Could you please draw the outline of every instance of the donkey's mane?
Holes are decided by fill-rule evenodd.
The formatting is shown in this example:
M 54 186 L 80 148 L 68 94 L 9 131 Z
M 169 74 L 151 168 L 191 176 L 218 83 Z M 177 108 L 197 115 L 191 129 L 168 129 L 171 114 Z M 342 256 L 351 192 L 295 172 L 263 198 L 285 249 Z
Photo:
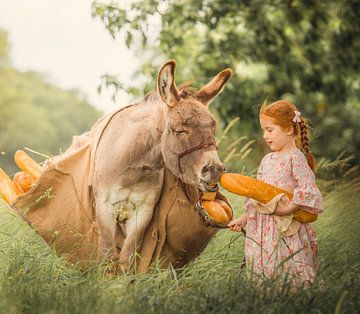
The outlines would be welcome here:
M 195 97 L 196 93 L 196 89 L 191 86 L 192 85 L 192 81 L 188 81 L 181 84 L 177 87 L 180 98 L 193 97 Z M 145 103 L 157 101 L 159 98 L 158 92 L 156 90 L 152 90 L 146 94 L 143 100 Z

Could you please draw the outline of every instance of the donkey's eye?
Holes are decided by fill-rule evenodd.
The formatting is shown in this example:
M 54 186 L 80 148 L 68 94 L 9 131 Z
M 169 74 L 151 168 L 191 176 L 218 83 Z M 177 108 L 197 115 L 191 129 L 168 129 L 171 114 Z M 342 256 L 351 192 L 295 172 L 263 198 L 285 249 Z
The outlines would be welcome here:
M 174 131 L 176 134 L 187 133 L 189 133 L 184 129 L 175 129 Z

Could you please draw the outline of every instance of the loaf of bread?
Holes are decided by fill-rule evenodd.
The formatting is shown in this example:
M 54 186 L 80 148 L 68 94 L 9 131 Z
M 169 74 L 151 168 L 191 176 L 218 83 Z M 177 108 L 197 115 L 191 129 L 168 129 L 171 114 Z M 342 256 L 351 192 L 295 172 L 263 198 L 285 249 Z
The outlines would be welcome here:
M 239 174 L 233 173 L 225 173 L 220 177 L 220 182 L 223 187 L 229 191 L 236 194 L 253 199 L 261 203 L 266 204 L 272 200 L 277 194 L 284 193 L 291 201 L 293 197 L 293 194 L 287 191 L 257 179 Z M 310 222 L 314 222 L 317 218 L 317 214 L 315 214 L 299 209 L 293 213 L 293 218 L 298 221 L 305 223 Z

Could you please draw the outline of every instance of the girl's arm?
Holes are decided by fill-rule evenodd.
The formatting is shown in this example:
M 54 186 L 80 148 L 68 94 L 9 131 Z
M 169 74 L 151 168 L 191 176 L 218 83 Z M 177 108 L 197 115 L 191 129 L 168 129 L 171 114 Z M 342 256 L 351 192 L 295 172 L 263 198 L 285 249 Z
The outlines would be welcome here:
M 236 231 L 238 232 L 242 231 L 240 230 L 246 226 L 248 218 L 248 212 L 250 208 L 252 199 L 246 197 L 244 201 L 244 206 L 243 206 L 245 210 L 243 214 L 238 218 L 233 220 L 233 221 L 228 224 L 230 230 Z M 263 167 L 266 159 L 270 154 L 267 154 L 262 160 L 258 168 L 257 173 L 257 179 L 261 180 L 263 171 Z
M 276 208 L 274 212 L 275 215 L 280 216 L 284 216 L 289 215 L 299 209 L 300 209 L 300 207 L 294 204 L 287 202 L 285 202 L 281 200 L 282 201 L 279 201 Z
M 306 157 L 300 152 L 294 155 L 291 160 L 293 176 L 297 184 L 297 185 L 293 192 L 293 197 L 290 204 L 298 206 L 301 209 L 312 213 L 317 214 L 323 211 L 323 206 L 321 193 L 316 184 L 314 172 L 312 171 L 307 162 Z
M 243 228 L 246 226 L 248 217 L 248 213 L 245 211 L 240 217 L 234 220 L 228 224 L 229 229 L 238 232 L 240 232 L 242 228 Z
M 292 166 L 292 172 L 297 185 L 293 192 L 293 198 L 290 203 L 288 202 L 279 202 L 274 214 L 280 216 L 288 215 L 292 213 L 298 209 L 301 209 L 316 214 L 322 211 L 322 199 L 321 194 L 315 182 L 315 176 L 308 164 L 305 155 L 301 154 L 294 155 L 291 160 Z

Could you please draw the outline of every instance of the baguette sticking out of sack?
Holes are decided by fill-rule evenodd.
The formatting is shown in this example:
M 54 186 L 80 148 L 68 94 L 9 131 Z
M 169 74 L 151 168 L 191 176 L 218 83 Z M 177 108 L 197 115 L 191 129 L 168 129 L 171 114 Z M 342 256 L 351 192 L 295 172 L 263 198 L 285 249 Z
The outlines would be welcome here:
M 13 176 L 13 181 L 16 192 L 19 195 L 23 194 L 30 190 L 32 186 L 35 181 L 33 179 L 30 175 L 23 171 L 16 173 L 14 177 Z
M 14 201 L 17 197 L 17 196 L 14 185 L 12 181 L 8 175 L 0 168 L 0 194 L 4 201 L 9 204 L 10 203 Z
M 15 161 L 19 168 L 31 176 L 31 178 L 35 181 L 39 178 L 42 172 L 42 167 L 38 164 L 29 156 L 22 150 L 17 150 L 14 157 Z
M 225 173 L 221 176 L 220 181 L 221 185 L 226 189 L 231 192 L 245 197 L 251 198 L 261 203 L 266 204 L 272 200 L 277 194 L 283 193 L 288 196 L 289 200 L 293 199 L 293 194 L 287 191 L 274 186 L 254 178 L 253 178 L 239 174 L 231 173 Z M 313 222 L 317 219 L 317 214 L 313 214 L 309 212 L 299 209 L 293 213 L 294 219 L 300 222 L 306 223 Z
M 213 201 L 203 201 L 203 206 L 209 216 L 217 223 L 221 224 L 225 224 L 229 222 L 232 218 L 232 211 L 228 204 L 227 203 L 223 201 L 218 199 L 214 199 Z

